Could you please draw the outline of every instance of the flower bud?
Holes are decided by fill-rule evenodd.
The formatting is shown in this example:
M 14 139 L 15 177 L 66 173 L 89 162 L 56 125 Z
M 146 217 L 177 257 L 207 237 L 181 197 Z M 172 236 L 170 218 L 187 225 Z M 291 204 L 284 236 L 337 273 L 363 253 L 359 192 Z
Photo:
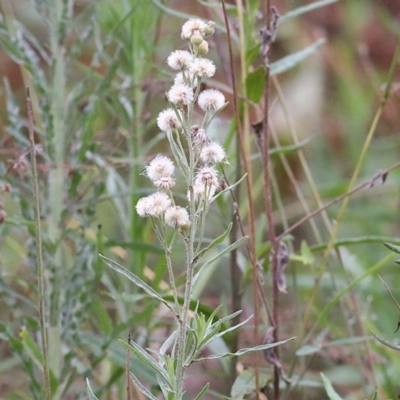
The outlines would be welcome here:
M 199 56 L 203 56 L 207 54 L 209 50 L 209 46 L 207 41 L 203 40 L 199 45 L 197 49 L 197 55 Z
M 208 22 L 203 30 L 203 31 L 206 36 L 214 34 L 215 30 L 215 23 L 212 21 L 208 21 Z
M 195 46 L 199 46 L 203 41 L 204 40 L 201 34 L 200 35 L 200 31 L 196 30 L 192 36 L 191 35 L 190 42 Z

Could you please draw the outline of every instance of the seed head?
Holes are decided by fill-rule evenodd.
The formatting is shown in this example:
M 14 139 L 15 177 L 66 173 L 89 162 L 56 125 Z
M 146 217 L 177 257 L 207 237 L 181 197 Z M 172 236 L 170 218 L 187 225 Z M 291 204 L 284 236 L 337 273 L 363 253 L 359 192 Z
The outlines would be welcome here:
M 194 97 L 193 90 L 190 86 L 184 84 L 180 85 L 176 84 L 172 86 L 167 95 L 169 101 L 177 106 L 177 107 L 181 108 L 185 105 L 189 104 L 193 101 Z
M 197 182 L 193 187 L 194 200 L 197 202 L 202 200 L 203 199 L 207 198 L 207 200 L 210 200 L 213 196 L 214 195 L 217 188 L 216 186 L 207 186 L 200 182 Z M 190 202 L 190 192 L 188 191 L 187 197 Z
M 226 155 L 225 151 L 222 146 L 218 143 L 214 142 L 212 142 L 206 146 L 203 147 L 200 154 L 200 160 L 205 164 L 214 164 L 222 162 L 226 157 Z
M 199 183 L 209 187 L 212 186 L 218 187 L 218 175 L 217 171 L 214 167 L 210 166 L 211 167 L 207 166 L 199 169 L 196 175 L 195 180 L 195 184 L 199 184 Z
M 204 58 L 196 58 L 193 62 L 190 68 L 190 72 L 195 75 L 199 77 L 207 77 L 207 78 L 211 77 L 215 74 L 216 68 L 212 61 L 208 59 Z
M 193 34 L 197 31 L 198 31 L 203 35 L 204 35 L 204 31 L 207 27 L 206 23 L 199 19 L 189 19 L 188 21 L 184 23 L 182 27 L 181 36 L 183 40 L 190 40 Z
M 173 51 L 167 59 L 167 63 L 172 69 L 177 70 L 181 70 L 188 69 L 190 66 L 192 62 L 193 58 L 192 54 L 188 51 L 184 50 L 175 50 L 177 51 Z
M 198 104 L 200 108 L 204 111 L 214 111 L 218 110 L 224 106 L 225 102 L 225 98 L 223 94 L 219 91 L 215 89 L 209 89 L 202 92 L 201 92 L 198 98 Z
M 166 156 L 159 154 L 146 166 L 145 173 L 148 178 L 152 181 L 155 182 L 163 178 L 169 178 L 173 175 L 175 167 L 171 159 Z
M 165 215 L 165 222 L 170 226 L 176 229 L 177 228 L 188 228 L 190 225 L 189 215 L 186 209 L 182 207 L 178 206 L 171 206 L 166 210 Z
M 181 124 L 179 119 L 176 113 L 172 108 L 168 108 L 160 113 L 157 119 L 157 124 L 161 131 L 162 131 L 166 132 L 172 129 L 176 129 L 181 127 Z

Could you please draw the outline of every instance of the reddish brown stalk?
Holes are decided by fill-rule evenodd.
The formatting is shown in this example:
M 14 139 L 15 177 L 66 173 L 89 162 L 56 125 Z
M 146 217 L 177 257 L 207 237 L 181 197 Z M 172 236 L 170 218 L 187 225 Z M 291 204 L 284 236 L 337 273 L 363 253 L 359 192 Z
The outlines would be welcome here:
M 279 241 L 285 236 L 301 225 L 331 206 L 338 203 L 348 197 L 366 187 L 370 187 L 371 188 L 380 181 L 383 183 L 387 176 L 391 171 L 400 167 L 400 161 L 388 168 L 380 171 L 371 178 L 363 182 L 351 190 L 336 198 L 327 203 L 321 207 L 311 212 L 302 218 L 292 225 L 277 237 L 277 241 Z
M 238 101 L 238 97 L 233 57 L 232 43 L 229 24 L 226 9 L 225 0 L 222 0 L 224 19 L 227 31 L 228 44 L 230 63 L 232 88 L 233 92 L 233 103 L 237 125 L 238 139 L 241 159 L 243 164 L 243 168 L 246 173 L 246 178 L 245 178 L 249 211 L 249 254 L 253 272 L 253 282 L 254 290 L 253 294 L 254 310 L 254 339 L 255 345 L 259 345 L 259 333 L 258 329 L 259 317 L 259 307 L 258 303 L 259 297 L 259 292 L 257 262 L 255 240 L 255 217 L 254 206 L 252 196 L 251 180 L 252 181 L 250 164 L 246 153 L 245 140 L 239 112 Z M 259 384 L 259 360 L 257 355 L 255 358 L 255 384 L 256 400 L 259 400 L 260 385 Z
M 270 80 L 270 46 L 274 38 L 276 26 L 271 21 L 272 15 L 271 0 L 266 0 L 264 6 L 265 29 L 260 33 L 262 38 L 261 49 L 261 53 L 263 60 L 265 75 L 264 102 L 264 115 L 260 140 L 261 151 L 263 167 L 265 211 L 268 225 L 268 233 L 271 246 L 272 294 L 273 342 L 279 341 L 279 292 L 277 275 L 278 273 L 278 247 L 279 243 L 276 236 L 273 220 L 272 188 L 271 179 L 271 166 L 269 154 L 269 144 L 270 140 L 269 123 L 269 102 Z M 279 381 L 280 383 L 279 354 L 279 347 L 274 347 L 274 389 L 273 396 L 274 400 L 279 400 L 280 396 Z

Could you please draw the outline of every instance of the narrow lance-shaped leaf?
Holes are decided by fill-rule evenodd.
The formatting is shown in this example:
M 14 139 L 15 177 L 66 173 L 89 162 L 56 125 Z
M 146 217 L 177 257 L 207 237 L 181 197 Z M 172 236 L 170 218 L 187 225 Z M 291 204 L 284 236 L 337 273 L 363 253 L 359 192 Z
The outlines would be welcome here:
M 202 361 L 207 360 L 219 359 L 227 357 L 241 356 L 245 354 L 257 351 L 266 350 L 283 344 L 289 341 L 294 339 L 295 338 L 291 338 L 286 340 L 270 344 L 265 344 L 257 346 L 250 348 L 245 348 L 241 349 L 234 353 L 229 352 L 225 353 L 218 354 L 207 357 L 196 359 L 195 358 L 194 362 L 198 362 Z
M 199 400 L 205 395 L 208 390 L 210 385 L 208 384 L 210 383 L 206 383 L 206 384 L 198 394 L 195 398 L 194 400 Z
M 200 259 L 207 251 L 214 247 L 218 244 L 222 243 L 224 239 L 228 236 L 230 232 L 232 227 L 232 223 L 230 223 L 224 233 L 212 241 L 210 244 L 200 251 L 199 252 L 195 257 L 196 261 Z
M 279 18 L 278 22 L 278 26 L 282 23 L 289 20 L 308 12 L 312 11 L 318 8 L 320 8 L 333 3 L 337 2 L 339 0 L 319 0 L 321 1 L 316 1 L 310 4 L 300 7 L 288 12 L 284 15 Z
M 214 262 L 226 254 L 232 251 L 244 243 L 248 238 L 248 236 L 246 236 L 239 239 L 235 242 L 228 246 L 211 259 L 205 263 L 204 263 L 195 276 L 193 280 L 193 285 L 197 280 L 198 278 L 204 270 L 206 268 Z
M 329 399 L 332 400 L 343 400 L 342 397 L 340 397 L 333 387 L 329 379 L 322 373 L 320 373 L 322 380 L 323 384 Z
M 210 204 L 214 201 L 219 197 L 225 193 L 232 190 L 233 189 L 243 181 L 247 174 L 244 174 L 238 181 L 228 187 L 227 187 L 223 190 L 219 192 L 210 200 Z
M 148 295 L 158 300 L 167 306 L 171 311 L 175 312 L 169 303 L 162 297 L 152 288 L 146 283 L 137 276 L 117 263 L 112 260 L 107 258 L 102 255 L 98 256 L 111 268 L 125 276 L 139 287 L 143 289 Z
M 382 244 L 386 245 L 385 246 L 394 252 L 398 254 L 400 254 L 400 246 L 399 246 L 389 243 L 386 242 Z
M 270 75 L 273 76 L 285 72 L 294 67 L 305 59 L 309 56 L 317 51 L 318 49 L 325 41 L 324 39 L 320 39 L 315 42 L 309 46 L 299 51 L 289 55 L 271 64 Z
M 186 174 L 189 168 L 187 160 L 185 155 L 183 152 L 176 143 L 171 130 L 167 132 L 167 137 L 176 162 L 177 162 L 178 166 L 180 170 L 185 176 L 187 178 Z
M 132 380 L 136 386 L 148 399 L 153 400 L 158 400 L 147 388 L 143 386 L 141 382 L 137 379 L 135 375 L 130 372 L 130 376 Z
M 90 379 L 86 378 L 87 389 L 87 393 L 89 398 L 89 400 L 99 400 L 95 395 L 92 390 L 90 384 L 89 380 Z
M 121 340 L 119 341 L 132 352 L 137 358 L 156 372 L 156 373 L 171 389 L 168 377 L 165 370 L 158 364 L 152 356 L 151 356 L 135 342 L 131 340 L 129 344 Z

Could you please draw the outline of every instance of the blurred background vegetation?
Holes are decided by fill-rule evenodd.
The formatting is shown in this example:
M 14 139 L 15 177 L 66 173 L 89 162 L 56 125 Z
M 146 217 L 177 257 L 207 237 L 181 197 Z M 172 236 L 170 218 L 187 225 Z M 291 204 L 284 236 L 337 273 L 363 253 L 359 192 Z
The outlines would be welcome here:
M 223 90 L 230 104 L 213 124 L 210 135 L 228 148 L 230 163 L 228 178 L 233 182 L 239 168 L 226 30 L 219 1 L 79 0 L 0 0 L 0 114 L 0 397 L 6 399 L 43 399 L 38 314 L 32 191 L 25 100 L 26 86 L 31 88 L 34 110 L 36 142 L 42 147 L 38 154 L 43 243 L 52 384 L 54 399 L 86 399 L 86 377 L 100 399 L 126 399 L 124 378 L 125 354 L 117 339 L 126 339 L 129 332 L 144 347 L 158 346 L 170 333 L 172 320 L 165 310 L 103 264 L 97 257 L 98 252 L 116 260 L 167 295 L 163 254 L 148 223 L 137 216 L 134 209 L 137 199 L 152 190 L 141 174 L 144 164 L 160 151 L 166 153 L 166 138 L 156 127 L 155 118 L 167 106 L 165 94 L 174 79 L 164 60 L 172 50 L 185 48 L 179 32 L 182 24 L 190 15 L 217 22 L 208 57 L 217 64 L 217 74 L 207 85 Z M 279 234 L 318 206 L 315 189 L 324 204 L 345 193 L 381 100 L 400 33 L 400 3 L 396 0 L 347 0 L 334 2 L 281 23 L 270 54 L 275 62 L 324 38 L 326 42 L 298 65 L 273 77 L 270 100 L 271 130 L 277 155 L 272 155 L 276 230 Z M 326 270 L 320 265 L 330 234 L 321 215 L 295 229 L 287 239 L 291 249 L 291 260 L 286 272 L 288 293 L 281 296 L 281 339 L 296 336 L 296 340 L 281 350 L 283 367 L 294 385 L 283 391 L 283 399 L 325 399 L 319 371 L 327 376 L 343 399 L 371 398 L 376 389 L 379 399 L 398 398 L 400 362 L 396 352 L 370 340 L 370 329 L 395 342 L 398 311 L 376 275 L 378 271 L 398 300 L 400 296 L 398 267 L 382 242 L 400 243 L 400 172 L 394 169 L 383 184 L 379 182 L 352 195 L 335 245 L 341 252 L 329 260 Z M 259 0 L 243 1 L 243 10 L 233 1 L 227 3 L 233 39 L 234 60 L 240 93 L 251 98 L 241 115 L 253 167 L 253 195 L 257 213 L 257 250 L 265 271 L 265 294 L 269 298 L 268 247 L 258 149 L 250 125 L 262 120 L 257 78 L 259 32 L 263 25 Z M 398 65 L 391 91 L 357 182 L 362 182 L 398 162 L 400 151 L 400 70 Z M 230 258 L 209 269 L 194 293 L 206 309 L 222 303 L 227 310 L 232 302 Z M 194 367 L 187 381 L 189 398 L 209 379 L 214 394 L 230 395 L 230 367 L 216 362 Z M 232 204 L 227 196 L 212 208 L 207 232 L 209 241 L 221 234 L 232 218 Z M 244 251 L 238 254 L 244 316 L 253 314 L 251 268 Z M 313 2 L 306 0 L 272 0 L 281 16 Z M 135 359 L 131 367 L 148 385 L 157 385 L 155 377 Z M 237 202 L 246 227 L 248 212 L 244 187 Z M 252 345 L 252 328 L 241 330 L 240 343 Z M 176 248 L 176 274 L 183 277 L 181 249 Z M 328 220 L 335 221 L 340 203 L 327 209 Z M 267 382 L 271 377 L 271 368 L 265 361 L 261 368 Z M 252 367 L 251 357 L 237 363 L 239 368 Z M 227 341 L 216 346 L 231 346 Z

